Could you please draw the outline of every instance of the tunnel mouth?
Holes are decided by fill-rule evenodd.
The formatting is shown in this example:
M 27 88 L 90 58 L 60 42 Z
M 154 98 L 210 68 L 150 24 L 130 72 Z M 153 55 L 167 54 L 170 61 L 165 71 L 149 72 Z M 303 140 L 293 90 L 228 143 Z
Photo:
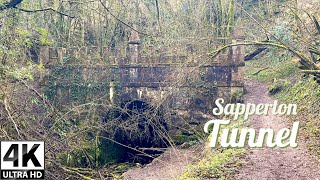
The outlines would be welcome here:
M 152 107 L 149 103 L 139 100 L 134 100 L 121 103 L 121 106 L 110 109 L 103 118 L 104 123 L 112 123 L 112 131 L 104 132 L 104 136 L 114 140 L 114 142 L 102 142 L 101 147 L 107 150 L 103 153 L 106 153 L 116 151 L 116 158 L 118 162 L 124 162 L 146 164 L 151 162 L 155 158 L 162 154 L 169 145 L 166 135 L 168 130 L 168 126 L 164 117 L 164 111 L 162 107 Z

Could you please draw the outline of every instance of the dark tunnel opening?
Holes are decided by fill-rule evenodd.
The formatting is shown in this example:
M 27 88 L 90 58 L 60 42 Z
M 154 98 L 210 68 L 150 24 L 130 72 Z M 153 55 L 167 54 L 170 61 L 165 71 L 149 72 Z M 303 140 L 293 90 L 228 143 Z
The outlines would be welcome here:
M 168 126 L 165 120 L 163 107 L 158 107 L 156 108 L 145 102 L 140 100 L 134 100 L 121 103 L 120 108 L 113 108 L 109 110 L 103 118 L 103 123 L 112 123 L 112 130 L 103 132 L 103 136 L 113 139 L 115 142 L 108 140 L 103 140 L 101 143 L 101 148 L 104 155 L 104 159 L 114 159 L 119 162 L 125 162 L 145 164 L 149 163 L 156 157 L 162 154 L 164 149 L 169 146 L 166 135 L 168 130 Z

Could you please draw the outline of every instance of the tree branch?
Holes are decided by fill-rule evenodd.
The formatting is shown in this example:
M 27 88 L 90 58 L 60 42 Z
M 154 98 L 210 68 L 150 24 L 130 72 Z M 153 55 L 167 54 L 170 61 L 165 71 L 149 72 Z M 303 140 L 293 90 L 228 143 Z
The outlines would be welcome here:
M 312 18 L 314 22 L 316 28 L 318 32 L 319 35 L 320 33 L 320 27 L 319 23 L 314 15 L 313 17 L 312 15 Z
M 66 16 L 70 18 L 76 18 L 73 16 L 71 16 L 62 12 L 59 11 L 52 8 L 48 8 L 35 10 L 28 10 L 16 7 L 18 5 L 21 3 L 22 3 L 23 0 L 11 0 L 10 2 L 3 4 L 5 5 L 0 6 L 0 11 L 2 11 L 8 9 L 16 9 L 20 11 L 30 13 L 43 12 L 48 11 L 52 11 L 59 14 L 63 16 Z
M 35 10 L 28 10 L 15 7 L 12 8 L 16 9 L 22 11 L 22 12 L 33 13 L 39 12 L 52 11 L 63 16 L 66 16 L 70 18 L 75 18 L 75 16 L 72 16 L 56 10 L 52 8 L 48 8 Z
M 252 59 L 267 49 L 268 48 L 262 47 L 255 50 L 255 51 L 249 54 L 248 54 L 244 57 L 244 61 L 248 61 Z
M 307 74 L 320 74 L 320 70 L 303 70 L 300 72 Z
M 22 3 L 23 0 L 12 0 L 8 2 L 1 6 L 0 7 L 0 11 L 7 9 L 14 8 L 19 4 Z
M 282 49 L 287 50 L 294 54 L 296 56 L 300 58 L 300 63 L 308 68 L 310 69 L 308 70 L 319 70 L 319 69 L 315 63 L 310 60 L 302 54 L 301 53 L 296 51 L 289 47 L 282 44 L 278 44 L 273 42 L 263 42 L 256 41 L 252 42 L 247 42 L 231 44 L 226 45 L 222 47 L 211 53 L 210 52 L 211 57 L 215 57 L 217 55 L 223 50 L 230 47 L 238 46 L 242 45 L 261 46 L 269 46 L 276 47 Z
M 158 22 L 159 32 L 161 32 L 161 28 L 160 19 L 160 10 L 158 0 L 155 0 L 156 7 L 157 11 L 157 18 Z

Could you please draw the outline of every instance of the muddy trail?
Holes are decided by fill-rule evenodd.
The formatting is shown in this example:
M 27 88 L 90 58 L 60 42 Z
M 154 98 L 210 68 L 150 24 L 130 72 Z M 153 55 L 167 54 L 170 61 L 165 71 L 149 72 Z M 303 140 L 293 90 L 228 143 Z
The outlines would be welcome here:
M 296 148 L 272 148 L 252 149 L 248 149 L 247 154 L 243 160 L 243 166 L 239 173 L 233 179 L 250 179 L 254 180 L 259 179 L 271 180 L 288 179 L 295 179 L 299 180 L 306 179 L 311 179 L 313 180 L 320 179 L 320 169 L 319 162 L 311 157 L 301 136 L 301 130 L 298 135 L 299 139 L 298 142 L 299 146 Z M 292 128 L 292 123 L 284 116 L 280 117 L 270 114 L 267 116 L 253 116 L 249 126 L 256 129 L 265 128 L 271 128 L 277 131 L 282 128 Z M 267 85 L 261 83 L 249 81 L 251 82 L 246 82 L 246 88 L 248 92 L 245 96 L 245 101 L 256 104 L 261 103 L 273 103 L 274 99 L 268 95 L 267 89 Z
M 320 180 L 320 161 L 312 158 L 301 136 L 301 132 L 299 132 L 299 138 L 298 142 L 299 146 L 296 148 L 270 148 L 248 149 L 246 154 L 243 158 L 239 160 L 243 164 L 241 170 L 231 179 L 256 180 L 268 180 L 291 179 L 303 180 L 305 179 Z M 183 171 L 186 166 L 191 163 L 197 163 L 201 157 L 199 149 L 195 150 L 187 149 L 182 150 L 173 148 L 168 150 L 162 155 L 146 166 L 142 168 L 136 168 L 129 171 L 124 175 L 124 180 L 163 180 L 176 179 Z M 292 122 L 284 116 L 281 117 L 272 115 L 270 112 L 268 116 L 253 116 L 250 120 L 249 127 L 257 129 L 264 128 L 271 128 L 277 132 L 280 128 L 292 128 Z M 258 82 L 250 81 L 246 83 L 247 94 L 245 96 L 245 103 L 252 103 L 256 104 L 263 103 L 273 103 L 274 99 L 267 93 L 267 85 Z

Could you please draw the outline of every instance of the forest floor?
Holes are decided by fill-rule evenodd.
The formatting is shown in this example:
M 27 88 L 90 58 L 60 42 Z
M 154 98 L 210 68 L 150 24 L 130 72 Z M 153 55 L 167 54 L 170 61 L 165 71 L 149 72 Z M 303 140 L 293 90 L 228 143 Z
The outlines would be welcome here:
M 298 142 L 299 146 L 296 148 L 271 148 L 249 149 L 240 161 L 242 165 L 239 172 L 235 175 L 233 179 L 266 179 L 270 180 L 275 179 L 320 179 L 320 163 L 311 156 L 303 139 L 299 138 Z M 171 148 L 153 162 L 142 168 L 136 168 L 129 171 L 124 175 L 124 179 L 129 180 L 160 180 L 158 179 L 164 180 L 175 179 L 181 175 L 188 164 L 192 164 L 198 162 L 201 156 L 201 150 L 197 149 L 181 149 Z M 244 101 L 257 104 L 262 103 L 273 103 L 274 100 L 268 93 L 266 84 L 251 80 L 246 82 L 247 95 L 246 93 Z M 249 126 L 256 129 L 269 127 L 277 131 L 282 128 L 290 128 L 292 124 L 289 119 L 283 116 L 281 117 L 270 114 L 267 116 L 253 116 L 249 123 Z
M 307 148 L 300 135 L 297 148 L 272 148 L 252 149 L 248 149 L 245 157 L 241 160 L 243 165 L 239 173 L 235 175 L 235 179 L 266 179 L 270 180 L 277 179 L 320 179 L 320 172 L 319 159 L 318 161 L 311 157 L 310 153 Z M 292 127 L 292 123 L 284 116 L 281 117 L 273 115 L 270 112 L 268 116 L 253 116 L 250 122 L 249 127 L 257 129 L 270 127 L 276 131 L 282 128 L 287 128 Z M 249 82 L 246 82 L 246 88 L 248 92 L 245 96 L 245 101 L 256 104 L 261 103 L 272 103 L 274 100 L 268 93 L 266 84 L 250 80 Z

